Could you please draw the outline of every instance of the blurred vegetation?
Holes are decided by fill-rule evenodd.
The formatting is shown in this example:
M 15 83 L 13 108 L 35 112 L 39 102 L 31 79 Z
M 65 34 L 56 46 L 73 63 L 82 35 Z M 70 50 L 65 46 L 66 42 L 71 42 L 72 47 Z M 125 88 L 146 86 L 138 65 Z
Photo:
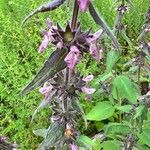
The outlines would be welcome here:
M 1 30 L 0 39 L 0 127 L 3 127 L 0 130 L 0 134 L 8 136 L 12 141 L 16 141 L 20 146 L 22 150 L 32 149 L 36 149 L 37 145 L 42 140 L 33 135 L 32 130 L 40 127 L 47 127 L 49 122 L 48 111 L 43 111 L 39 113 L 34 122 L 30 124 L 31 117 L 38 103 L 42 100 L 42 96 L 36 91 L 32 93 L 25 97 L 21 97 L 19 93 L 26 83 L 30 81 L 49 54 L 52 49 L 51 47 L 43 54 L 38 54 L 37 50 L 41 40 L 41 29 L 47 27 L 45 22 L 47 17 L 50 17 L 54 23 L 59 22 L 63 27 L 69 18 L 70 20 L 71 15 L 70 10 L 72 9 L 71 6 L 64 6 L 52 12 L 37 15 L 28 22 L 23 26 L 20 25 L 24 17 L 32 10 L 44 2 L 41 0 L 26 0 L 28 1 L 20 0 L 2 0 L 0 3 L 0 32 Z M 128 35 L 132 40 L 137 47 L 136 40 L 139 33 L 144 20 L 144 15 L 147 10 L 150 3 L 150 0 L 133 0 L 134 7 L 131 7 L 129 12 L 124 20 L 127 25 L 127 31 Z M 101 13 L 110 26 L 112 27 L 114 22 L 115 16 L 114 6 L 110 10 L 113 0 L 95 0 L 94 4 Z M 92 26 L 93 31 L 97 29 L 97 26 L 93 22 L 89 14 L 81 14 L 80 19 L 84 29 L 90 28 Z M 91 66 L 86 69 L 85 74 L 91 73 L 96 74 L 100 73 L 99 64 L 98 66 L 95 61 Z M 85 111 L 88 112 L 91 106 L 88 102 L 82 101 Z M 129 52 L 134 54 L 134 49 Z M 82 68 L 82 64 L 78 68 Z M 95 128 L 97 125 L 95 123 Z M 45 120 L 45 116 L 47 117 Z

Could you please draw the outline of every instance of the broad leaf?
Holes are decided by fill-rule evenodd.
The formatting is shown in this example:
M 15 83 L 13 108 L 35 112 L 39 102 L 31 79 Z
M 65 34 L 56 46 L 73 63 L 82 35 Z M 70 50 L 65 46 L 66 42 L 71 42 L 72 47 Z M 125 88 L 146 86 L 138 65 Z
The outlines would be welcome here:
M 81 143 L 82 146 L 88 147 L 92 147 L 93 143 L 93 141 L 88 137 L 84 135 L 82 135 L 76 140 L 80 143 Z
M 129 113 L 131 111 L 132 107 L 131 105 L 118 106 L 116 105 L 115 107 L 116 109 L 121 111 L 124 112 Z
M 127 77 L 123 75 L 119 76 L 118 76 L 114 79 L 113 84 L 113 88 L 112 93 L 114 98 L 119 100 L 120 99 L 124 98 L 128 99 L 128 101 L 134 104 L 138 103 L 137 102 L 137 98 L 139 95 L 139 93 L 135 86 L 133 84 L 128 77 Z
M 33 132 L 36 136 L 40 136 L 44 138 L 46 138 L 46 137 L 48 130 L 49 129 L 36 129 L 38 130 L 34 130 Z
M 111 141 L 107 140 L 109 141 L 105 141 L 101 144 L 101 148 L 104 150 L 123 150 L 121 148 L 121 144 L 117 141 L 113 141 L 109 140 Z
M 88 113 L 86 117 L 87 117 L 87 120 L 92 120 L 99 121 L 104 120 L 112 116 L 115 110 L 115 109 L 109 101 L 105 101 L 97 103 L 95 107 Z
M 142 117 L 143 120 L 147 118 L 147 109 L 144 105 L 140 105 L 136 110 L 136 112 L 134 118 L 135 119 L 139 117 Z
M 45 82 L 54 77 L 55 74 L 62 70 L 66 67 L 66 62 L 65 64 L 64 58 L 65 58 L 67 54 L 67 50 L 65 49 L 58 49 L 54 51 L 50 56 L 46 62 L 45 62 L 43 67 L 42 68 L 37 74 L 31 82 L 23 89 L 21 93 L 22 95 L 26 94 L 40 86 L 44 84 Z
M 146 145 L 150 147 L 150 130 L 146 129 L 145 130 L 144 129 L 142 133 L 138 135 L 139 141 L 142 145 Z
M 95 9 L 93 5 L 92 4 L 91 2 L 89 6 L 89 11 L 95 22 L 102 27 L 107 34 L 111 39 L 115 47 L 115 48 L 119 49 L 119 45 L 118 41 L 114 35 L 110 28 L 101 16 L 99 15 L 98 14 Z
M 125 135 L 129 134 L 131 131 L 130 127 L 128 125 L 119 123 L 112 123 L 108 124 L 105 130 L 105 133 L 108 134 L 120 134 L 123 135 L 121 134 Z
M 119 56 L 117 52 L 113 50 L 109 51 L 107 55 L 106 66 L 106 72 L 110 72 L 111 71 L 118 60 L 118 56 Z
M 41 12 L 44 12 L 53 10 L 57 8 L 64 3 L 65 0 L 53 0 L 53 1 L 46 3 L 42 5 L 29 14 L 23 21 L 23 24 L 30 18 L 34 15 Z

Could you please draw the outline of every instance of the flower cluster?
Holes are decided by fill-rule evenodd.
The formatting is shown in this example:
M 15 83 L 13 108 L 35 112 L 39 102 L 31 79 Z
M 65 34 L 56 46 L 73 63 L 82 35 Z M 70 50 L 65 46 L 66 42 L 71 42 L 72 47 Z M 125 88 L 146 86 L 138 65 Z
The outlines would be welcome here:
M 100 48 L 98 45 L 98 40 L 100 37 L 102 33 L 102 30 L 100 30 L 93 34 L 90 34 L 90 30 L 86 32 L 83 32 L 82 33 L 79 22 L 77 28 L 74 30 L 72 30 L 69 23 L 67 25 L 65 31 L 57 24 L 57 26 L 52 25 L 52 24 L 49 18 L 47 22 L 49 30 L 47 31 L 43 30 L 43 34 L 44 36 L 41 44 L 39 48 L 39 53 L 44 52 L 48 45 L 50 43 L 54 44 L 56 48 L 62 49 L 63 48 L 67 48 L 68 50 L 68 54 L 64 60 L 67 64 L 67 67 L 72 70 L 75 68 L 75 67 L 80 61 L 84 53 L 84 52 L 89 53 L 93 56 L 92 57 L 98 61 L 101 59 Z

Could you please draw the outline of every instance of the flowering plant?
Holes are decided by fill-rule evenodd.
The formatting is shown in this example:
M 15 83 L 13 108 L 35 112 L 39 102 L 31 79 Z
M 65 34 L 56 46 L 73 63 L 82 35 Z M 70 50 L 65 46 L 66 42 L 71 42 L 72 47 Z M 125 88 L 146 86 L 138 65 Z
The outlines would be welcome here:
M 133 149 L 135 141 L 135 136 L 131 130 L 133 128 L 133 124 L 122 123 L 123 118 L 122 116 L 123 112 L 128 114 L 130 112 L 134 114 L 138 121 L 139 118 L 137 110 L 132 109 L 137 103 L 139 95 L 138 89 L 126 75 L 117 75 L 116 64 L 118 62 L 121 51 L 120 45 L 117 39 L 119 32 L 127 42 L 132 48 L 132 45 L 126 33 L 125 25 L 123 23 L 122 19 L 129 8 L 125 4 L 124 0 L 121 3 L 117 8 L 117 12 L 118 12 L 113 30 L 112 31 L 102 17 L 98 14 L 91 0 L 74 0 L 74 8 L 71 22 L 69 20 L 64 30 L 57 22 L 56 26 L 49 18 L 47 21 L 48 30 L 42 30 L 43 38 L 40 46 L 38 52 L 43 54 L 50 42 L 55 48 L 46 61 L 41 69 L 30 83 L 22 90 L 21 94 L 24 95 L 39 87 L 40 87 L 39 92 L 43 94 L 44 99 L 40 104 L 33 114 L 32 121 L 39 110 L 44 107 L 51 106 L 52 114 L 50 118 L 51 122 L 48 129 L 38 129 L 33 133 L 44 138 L 43 142 L 39 145 L 38 149 L 43 150 L 49 149 L 53 147 L 56 149 L 65 149 L 78 150 L 79 147 L 91 149 L 95 147 L 96 150 L 102 148 L 106 149 L 107 145 L 115 145 L 117 148 L 122 145 L 128 149 Z M 99 75 L 95 81 L 93 75 L 89 75 L 86 77 L 82 77 L 76 67 L 88 52 L 98 63 L 102 58 L 103 47 L 99 42 L 105 39 L 106 35 L 111 39 L 110 46 L 111 44 L 111 50 L 107 53 L 106 64 L 106 70 L 102 77 Z M 84 120 L 87 127 L 87 120 L 102 121 L 114 116 L 115 111 L 117 111 L 116 115 L 118 120 L 117 123 L 110 123 L 105 129 L 105 140 L 102 144 L 97 146 L 97 143 L 85 136 L 81 135 L 77 127 L 77 121 L 81 116 Z M 86 94 L 86 99 L 91 100 L 92 98 L 92 94 L 96 93 L 100 88 L 100 84 L 104 93 L 107 93 L 108 97 L 101 102 L 98 102 L 94 108 L 85 116 L 84 112 L 79 102 L 79 93 L 82 92 Z M 92 17 L 96 24 L 102 26 L 96 33 L 92 33 L 90 28 L 87 32 L 82 30 L 78 17 L 79 13 L 85 13 L 88 9 Z M 26 22 L 29 18 L 38 13 L 53 10 L 64 4 L 65 0 L 53 0 L 52 2 L 42 5 L 25 18 L 24 22 Z M 149 32 L 149 26 L 147 23 L 144 27 L 144 33 Z M 119 142 L 120 129 L 125 129 Z M 110 140 L 106 140 L 111 134 L 115 137 Z M 93 87 L 88 86 L 89 82 L 93 82 Z M 147 110 L 147 106 L 142 106 L 143 111 Z M 140 109 L 137 105 L 136 109 Z M 143 33 L 141 36 L 143 40 Z M 146 47 L 142 45 L 141 48 Z

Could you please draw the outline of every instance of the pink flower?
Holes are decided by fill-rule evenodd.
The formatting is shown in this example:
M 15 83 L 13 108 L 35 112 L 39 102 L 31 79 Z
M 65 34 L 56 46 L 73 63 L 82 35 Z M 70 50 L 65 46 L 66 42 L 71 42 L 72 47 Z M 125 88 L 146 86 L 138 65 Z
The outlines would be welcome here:
M 98 30 L 97 32 L 92 35 L 90 35 L 87 39 L 86 37 L 86 41 L 89 43 L 90 49 L 90 53 L 94 59 L 97 59 L 95 60 L 99 61 L 101 57 L 100 56 L 100 51 L 97 45 L 97 41 L 100 36 L 101 36 L 103 31 L 102 30 Z
M 92 0 L 77 0 L 79 7 L 79 8 L 81 12 L 85 12 L 87 9 L 91 1 Z
M 70 145 L 71 150 L 78 150 L 78 149 L 77 145 L 73 144 Z
M 51 85 L 47 85 L 47 83 L 45 83 L 43 87 L 39 89 L 39 92 L 43 94 L 45 97 L 45 99 L 48 99 L 51 91 L 52 91 L 53 86 Z
M 69 69 L 73 70 L 76 65 L 78 64 L 81 59 L 81 55 L 79 49 L 75 46 L 71 46 L 70 49 L 70 51 L 64 60 L 66 61 L 64 62 L 66 62 Z
M 93 75 L 88 75 L 90 76 L 86 76 L 88 77 L 81 79 L 86 82 L 86 85 L 81 88 L 82 92 L 83 92 L 88 95 L 89 95 L 93 94 L 96 90 L 96 89 L 88 87 L 87 85 L 89 81 L 91 81 L 93 79 Z

